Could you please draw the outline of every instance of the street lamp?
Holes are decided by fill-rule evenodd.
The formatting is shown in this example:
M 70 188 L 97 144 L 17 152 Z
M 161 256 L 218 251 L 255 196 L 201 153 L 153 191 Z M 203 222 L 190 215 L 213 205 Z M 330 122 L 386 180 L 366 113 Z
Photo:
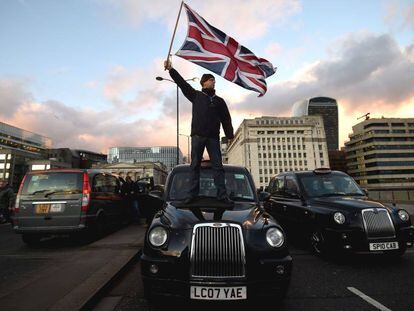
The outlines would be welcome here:
M 177 132 L 176 136 L 177 142 L 177 156 L 176 163 L 178 166 L 179 162 L 179 88 L 177 84 L 176 85 L 176 94 L 177 112 Z M 156 78 L 157 81 L 163 81 L 163 80 L 175 83 L 176 82 L 172 80 L 158 76 Z M 184 80 L 187 81 L 194 81 L 198 78 L 197 77 L 193 77 L 195 78 Z
M 190 162 L 190 137 L 192 136 L 184 134 L 179 134 L 179 135 L 187 137 L 187 145 L 188 149 L 187 160 L 189 164 Z

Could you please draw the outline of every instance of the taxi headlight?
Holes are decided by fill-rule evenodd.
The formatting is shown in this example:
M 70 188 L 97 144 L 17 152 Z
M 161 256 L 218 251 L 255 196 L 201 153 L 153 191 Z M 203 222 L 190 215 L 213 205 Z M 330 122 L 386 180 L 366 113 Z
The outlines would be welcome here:
M 344 224 L 345 222 L 345 218 L 344 214 L 341 213 L 341 212 L 338 212 L 334 213 L 334 221 L 338 224 Z
M 150 231 L 149 236 L 149 241 L 151 245 L 155 247 L 159 247 L 163 245 L 167 241 L 168 235 L 167 230 L 164 228 L 160 226 L 157 226 Z
M 268 244 L 273 247 L 277 248 L 282 246 L 285 240 L 285 238 L 283 232 L 277 228 L 273 227 L 269 229 L 268 229 L 266 233 L 266 239 Z
M 398 213 L 399 218 L 403 221 L 408 221 L 409 219 L 409 215 L 407 211 L 403 210 L 399 210 Z

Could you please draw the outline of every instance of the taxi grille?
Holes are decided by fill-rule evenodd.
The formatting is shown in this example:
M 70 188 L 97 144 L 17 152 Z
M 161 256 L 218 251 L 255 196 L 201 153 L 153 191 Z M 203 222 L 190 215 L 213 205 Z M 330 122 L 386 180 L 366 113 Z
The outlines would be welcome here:
M 362 211 L 363 220 L 366 233 L 368 238 L 382 238 L 395 237 L 395 229 L 389 214 L 386 209 L 366 209 Z
M 196 277 L 228 278 L 229 277 L 245 277 L 245 252 L 241 227 L 239 225 L 224 223 L 206 223 L 195 226 L 193 231 L 190 260 L 191 260 L 191 276 Z

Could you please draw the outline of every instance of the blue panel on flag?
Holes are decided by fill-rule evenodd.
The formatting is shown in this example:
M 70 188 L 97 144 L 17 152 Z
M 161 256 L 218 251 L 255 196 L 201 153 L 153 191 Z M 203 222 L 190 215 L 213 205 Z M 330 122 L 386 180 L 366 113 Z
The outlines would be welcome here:
M 219 75 L 221 75 L 224 67 L 227 64 L 224 62 L 210 62 L 196 61 L 197 64 Z
M 189 50 L 193 51 L 202 52 L 200 49 L 194 42 L 186 41 L 182 47 L 181 50 Z

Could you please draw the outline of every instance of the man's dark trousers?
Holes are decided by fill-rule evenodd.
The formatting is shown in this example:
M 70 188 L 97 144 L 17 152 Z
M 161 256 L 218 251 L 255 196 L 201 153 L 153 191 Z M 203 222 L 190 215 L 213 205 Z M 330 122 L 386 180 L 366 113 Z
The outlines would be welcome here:
M 219 140 L 214 138 L 198 136 L 193 134 L 191 142 L 191 154 L 190 177 L 190 182 L 189 197 L 193 198 L 197 196 L 199 192 L 200 180 L 200 170 L 201 162 L 204 150 L 206 147 L 210 158 L 214 172 L 214 181 L 217 191 L 217 199 L 223 199 L 226 195 L 224 169 L 222 163 L 222 159 Z

